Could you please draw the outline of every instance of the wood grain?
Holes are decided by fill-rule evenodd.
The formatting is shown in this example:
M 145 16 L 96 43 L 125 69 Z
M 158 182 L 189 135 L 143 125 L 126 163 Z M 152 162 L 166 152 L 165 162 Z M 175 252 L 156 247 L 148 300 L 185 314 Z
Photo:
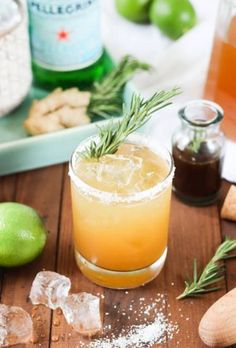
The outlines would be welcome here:
M 188 206 L 181 202 L 173 195 L 172 204 L 169 243 L 169 253 L 165 269 L 165 280 L 167 289 L 169 309 L 172 319 L 179 324 L 180 331 L 168 345 L 170 347 L 194 347 L 198 348 L 205 347 L 198 336 L 198 326 L 201 318 L 210 305 L 226 292 L 224 290 L 209 294 L 201 298 L 187 299 L 177 301 L 176 297 L 181 294 L 184 289 L 184 279 L 192 279 L 193 261 L 196 257 L 198 261 L 199 273 L 213 255 L 216 249 L 221 242 L 220 227 L 217 206 L 203 207 L 194 207 Z
M 236 268 L 235 264 L 235 260 L 228 260 L 226 263 L 226 270 L 227 276 L 226 283 L 227 289 L 228 291 L 236 287 L 236 274 L 235 270 Z M 236 239 L 236 222 L 235 222 L 224 220 L 222 218 L 221 222 L 222 238 L 224 238 L 227 236 Z M 222 198 L 219 205 L 219 211 L 223 205 L 223 201 L 226 196 L 230 186 L 230 184 L 225 182 L 224 181 L 223 186 Z
M 0 202 L 3 202 L 10 201 L 14 200 L 15 190 L 17 176 L 16 175 L 12 175 L 10 176 L 0 177 Z
M 58 251 L 57 271 L 70 277 L 72 284 L 72 292 L 87 291 L 96 295 L 100 295 L 104 296 L 104 328 L 103 336 L 110 337 L 109 325 L 111 325 L 113 333 L 119 334 L 123 328 L 133 325 L 137 325 L 137 316 L 136 312 L 142 304 L 139 298 L 145 298 L 147 303 L 151 303 L 150 299 L 155 299 L 157 293 L 165 293 L 164 272 L 156 280 L 144 287 L 138 289 L 126 291 L 119 291 L 104 289 L 93 284 L 82 275 L 75 264 L 73 247 L 72 234 L 71 206 L 69 180 L 66 169 L 64 181 L 65 180 L 63 196 L 62 210 L 60 228 L 60 237 Z M 89 340 L 81 337 L 71 330 L 60 313 L 56 311 L 53 314 L 53 322 L 57 325 L 52 325 L 51 340 L 52 338 L 51 347 L 57 347 L 63 343 L 67 347 L 81 346 L 85 347 L 89 346 Z M 143 318 L 139 318 L 139 322 L 144 323 Z M 129 311 L 130 304 L 132 304 L 133 310 Z
M 14 200 L 30 205 L 42 215 L 50 232 L 46 248 L 43 254 L 39 259 L 27 266 L 5 272 L 2 291 L 2 303 L 19 305 L 30 312 L 34 313 L 34 322 L 39 341 L 40 347 L 63 347 L 73 348 L 88 347 L 90 341 L 82 338 L 69 327 L 60 312 L 56 311 L 52 313 L 46 308 L 42 307 L 34 310 L 28 299 L 28 294 L 33 278 L 38 271 L 43 269 L 56 270 L 60 273 L 69 276 L 72 282 L 72 292 L 86 291 L 104 296 L 104 313 L 110 313 L 104 316 L 105 329 L 104 335 L 110 335 L 109 324 L 113 333 L 119 333 L 123 328 L 137 323 L 137 312 L 141 305 L 140 298 L 145 298 L 145 302 L 151 304 L 158 294 L 162 294 L 166 300 L 163 309 L 170 320 L 179 324 L 179 333 L 171 340 L 161 347 L 176 348 L 200 348 L 205 347 L 198 337 L 197 327 L 201 317 L 209 306 L 225 292 L 225 288 L 229 289 L 236 286 L 235 271 L 235 261 L 227 261 L 227 275 L 223 290 L 198 299 L 176 300 L 176 296 L 180 294 L 183 289 L 183 281 L 186 276 L 191 276 L 193 258 L 198 257 L 200 270 L 214 253 L 222 238 L 226 234 L 236 238 L 235 224 L 219 220 L 219 207 L 215 205 L 203 208 L 190 207 L 180 202 L 173 195 L 170 228 L 168 258 L 163 271 L 157 279 L 144 287 L 126 292 L 104 289 L 93 284 L 82 275 L 75 264 L 73 250 L 71 208 L 69 179 L 67 173 L 68 169 L 66 165 L 61 165 L 0 179 L 0 201 Z M 229 185 L 225 183 L 223 193 L 225 195 Z M 35 347 L 35 345 L 29 344 L 27 348 Z M 128 311 L 132 303 L 132 311 Z M 138 319 L 142 323 L 143 317 Z M 160 347 L 159 344 L 152 347 Z
M 29 172 L 18 175 L 15 197 L 16 201 L 22 203 L 29 205 L 38 211 L 45 221 L 49 233 L 46 247 L 42 255 L 36 260 L 28 265 L 14 269 L 10 269 L 5 271 L 4 279 L 2 289 L 2 295 L 1 302 L 10 305 L 19 305 L 29 312 L 33 311 L 36 338 L 40 339 L 41 347 L 49 347 L 49 342 L 51 315 L 50 311 L 46 307 L 41 307 L 36 310 L 34 310 L 29 302 L 28 297 L 32 282 L 37 272 L 43 269 L 53 270 L 55 266 L 55 260 L 58 226 L 59 219 L 62 182 L 62 166 L 55 166 L 53 167 Z M 34 345 L 29 344 L 28 347 L 34 347 Z
M 0 202 L 2 202 L 13 201 L 15 196 L 16 177 L 15 175 L 11 175 L 11 176 L 0 177 Z M 0 268 L 0 301 L 1 299 L 2 288 L 3 282 L 4 272 L 3 268 Z
M 58 255 L 56 268 L 58 272 L 67 276 L 71 279 L 72 285 L 71 291 L 74 293 L 85 291 L 90 292 L 94 294 L 103 293 L 104 290 L 88 281 L 80 272 L 77 267 L 74 260 L 74 252 L 72 234 L 71 198 L 70 197 L 70 186 L 67 167 L 65 164 L 64 177 L 64 186 L 62 198 L 62 208 L 60 224 L 60 237 L 58 243 Z M 67 347 L 74 347 L 80 343 L 87 343 L 88 341 L 82 338 L 71 329 L 67 324 L 64 318 L 59 311 L 55 311 L 53 315 L 51 335 L 51 347 L 57 347 L 63 344 Z

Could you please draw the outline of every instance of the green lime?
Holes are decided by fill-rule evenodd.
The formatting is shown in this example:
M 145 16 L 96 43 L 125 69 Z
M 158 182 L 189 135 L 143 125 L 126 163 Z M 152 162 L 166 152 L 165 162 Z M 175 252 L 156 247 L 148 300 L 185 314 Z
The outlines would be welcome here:
M 127 19 L 134 22 L 144 23 L 149 22 L 149 10 L 151 2 L 151 0 L 116 0 L 115 2 L 118 13 Z
M 25 205 L 10 202 L 0 204 L 0 266 L 9 267 L 19 266 L 28 263 L 37 257 L 42 251 L 46 242 L 47 232 L 45 227 L 41 219 L 35 210 Z
M 172 39 L 177 39 L 190 29 L 196 24 L 197 18 L 196 13 L 191 3 L 187 0 L 154 0 L 150 8 L 150 18 L 151 22 L 155 25 L 166 35 Z

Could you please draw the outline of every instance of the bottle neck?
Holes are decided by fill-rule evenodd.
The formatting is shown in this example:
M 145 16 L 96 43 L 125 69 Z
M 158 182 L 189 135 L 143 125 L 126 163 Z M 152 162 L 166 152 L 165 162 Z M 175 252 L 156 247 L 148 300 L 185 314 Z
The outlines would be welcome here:
M 187 121 L 182 120 L 182 128 L 192 134 L 199 134 L 208 135 L 220 132 L 220 123 L 214 124 L 204 127 L 200 127 L 191 125 L 187 123 L 185 122 Z
M 182 122 L 185 126 L 190 128 L 194 131 L 199 132 L 208 132 L 214 131 L 219 128 L 220 123 L 223 117 L 223 109 L 217 104 L 207 100 L 196 100 L 190 102 L 183 107 L 179 112 L 179 116 Z
M 198 153 L 202 147 L 202 143 L 207 142 L 211 139 L 217 138 L 220 133 L 219 127 L 223 116 L 223 112 L 222 108 L 218 105 L 210 101 L 204 100 L 197 100 L 189 103 L 185 106 L 179 111 L 179 116 L 181 120 L 182 124 L 182 128 L 188 140 L 188 149 L 194 153 Z

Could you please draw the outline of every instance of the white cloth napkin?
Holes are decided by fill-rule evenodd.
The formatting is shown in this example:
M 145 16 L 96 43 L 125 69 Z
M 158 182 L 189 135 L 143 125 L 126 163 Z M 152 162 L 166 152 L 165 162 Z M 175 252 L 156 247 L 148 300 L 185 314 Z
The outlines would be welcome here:
M 167 109 L 160 112 L 156 117 L 154 116 L 147 129 L 149 133 L 170 147 L 173 132 L 179 124 L 177 113 L 180 105 L 192 99 L 197 99 L 202 97 L 211 50 L 214 32 L 214 28 L 218 5 L 218 0 L 191 0 L 198 13 L 198 24 L 181 38 L 176 41 L 172 41 L 163 36 L 158 29 L 151 25 L 140 25 L 129 22 L 119 16 L 116 12 L 113 1 L 102 0 L 103 10 L 103 34 L 106 47 L 114 59 L 118 60 L 127 53 L 131 54 L 138 58 L 151 64 L 155 68 L 149 73 L 142 73 L 133 80 L 135 90 L 146 97 L 163 88 L 170 88 L 176 85 L 182 87 L 183 93 L 175 99 L 175 104 Z M 223 177 L 229 181 L 236 182 L 236 160 L 236 143 L 227 140 L 226 147 L 226 153 L 223 171 Z

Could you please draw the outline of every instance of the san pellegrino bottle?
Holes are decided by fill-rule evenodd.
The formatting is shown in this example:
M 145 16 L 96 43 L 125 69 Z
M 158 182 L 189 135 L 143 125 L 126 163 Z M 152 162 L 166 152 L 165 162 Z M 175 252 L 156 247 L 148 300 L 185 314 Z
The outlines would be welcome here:
M 110 70 L 112 63 L 102 44 L 100 25 L 100 0 L 28 0 L 30 31 L 32 59 L 32 66 L 35 84 L 41 88 L 52 89 L 59 86 L 64 88 L 73 86 L 77 86 L 81 88 L 87 88 L 95 81 L 100 79 L 106 72 Z

